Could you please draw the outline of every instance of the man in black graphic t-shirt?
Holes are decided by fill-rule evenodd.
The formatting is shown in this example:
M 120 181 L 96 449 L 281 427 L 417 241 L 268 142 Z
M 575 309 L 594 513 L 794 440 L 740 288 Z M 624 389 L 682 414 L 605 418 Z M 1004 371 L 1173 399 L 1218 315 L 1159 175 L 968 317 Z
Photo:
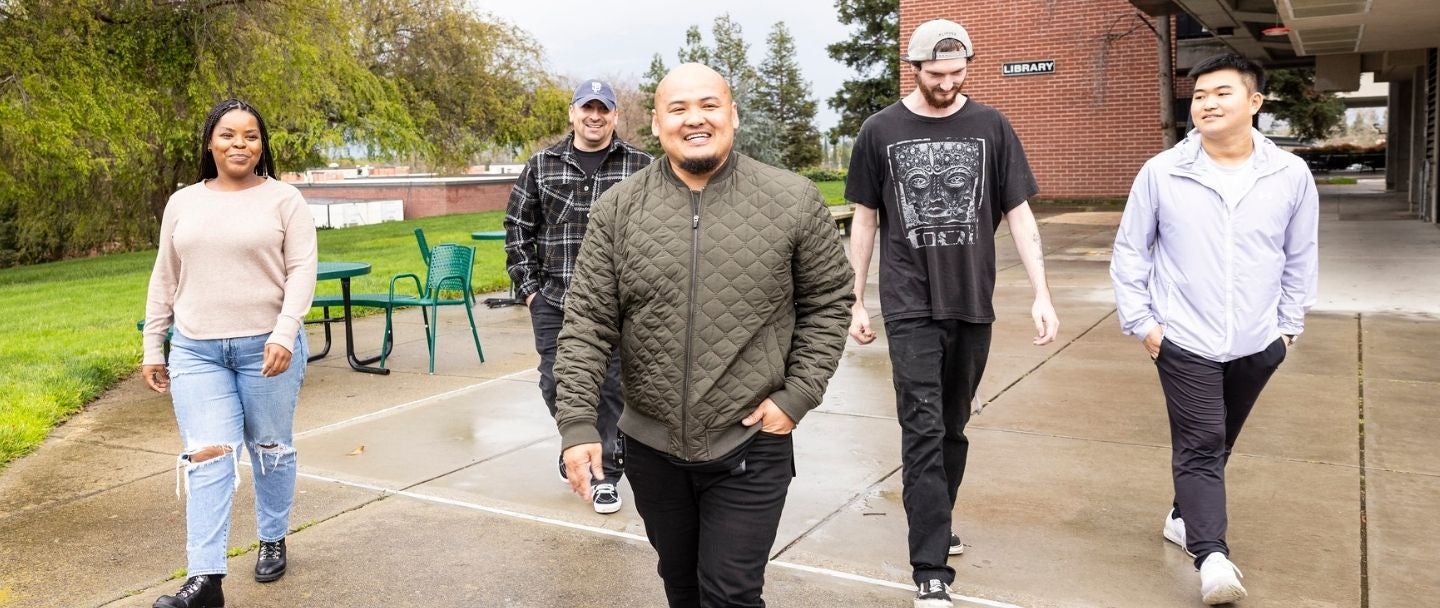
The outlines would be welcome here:
M 856 278 L 851 337 L 862 345 L 875 339 L 863 298 L 878 225 L 880 233 L 880 299 L 892 363 L 899 421 L 902 428 L 903 500 L 909 524 L 910 559 L 917 588 L 915 608 L 951 607 L 948 588 L 956 576 L 945 557 L 963 552 L 963 545 L 951 529 L 951 514 L 965 468 L 968 443 L 963 431 L 987 360 L 994 314 L 995 231 L 1005 219 L 1036 294 L 1032 310 L 1036 346 L 1054 341 L 1059 324 L 1048 293 L 1038 226 L 1026 201 L 1039 191 L 1017 136 L 1002 114 L 959 93 L 974 49 L 967 32 L 955 23 L 938 19 L 922 24 L 911 37 L 906 58 L 916 69 L 914 92 L 865 120 L 853 150 L 845 196 L 856 204 L 850 254 Z

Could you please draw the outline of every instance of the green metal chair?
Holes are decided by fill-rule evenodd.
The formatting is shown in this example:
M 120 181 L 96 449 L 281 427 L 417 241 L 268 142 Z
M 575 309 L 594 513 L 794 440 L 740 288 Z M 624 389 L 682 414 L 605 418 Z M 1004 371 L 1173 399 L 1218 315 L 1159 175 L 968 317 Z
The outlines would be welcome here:
M 401 273 L 392 277 L 388 296 L 383 302 L 377 301 L 373 304 L 386 309 L 386 322 L 380 367 L 384 368 L 393 340 L 393 312 L 396 307 L 416 306 L 421 308 L 426 327 L 429 356 L 429 373 L 434 374 L 435 352 L 438 330 L 438 307 L 443 306 L 462 306 L 467 315 L 480 362 L 484 363 L 484 356 L 471 308 L 474 304 L 471 289 L 474 248 L 452 243 L 446 243 L 431 247 L 424 286 L 414 273 Z M 417 293 L 414 297 L 396 293 L 397 284 L 406 278 L 412 279 Z M 460 291 L 460 297 L 445 297 L 444 292 Z
M 414 233 L 423 260 L 428 266 L 430 259 L 431 251 L 427 243 L 427 241 L 422 228 L 415 228 Z

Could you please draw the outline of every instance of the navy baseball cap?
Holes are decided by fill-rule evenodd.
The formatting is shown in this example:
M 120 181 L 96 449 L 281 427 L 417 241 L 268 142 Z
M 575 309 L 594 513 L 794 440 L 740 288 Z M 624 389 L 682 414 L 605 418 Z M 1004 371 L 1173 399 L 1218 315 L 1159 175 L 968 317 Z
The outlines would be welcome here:
M 572 105 L 583 105 L 591 100 L 599 100 L 611 111 L 615 110 L 617 104 L 615 95 L 611 85 L 603 81 L 595 79 L 589 79 L 582 82 L 577 88 L 572 99 Z

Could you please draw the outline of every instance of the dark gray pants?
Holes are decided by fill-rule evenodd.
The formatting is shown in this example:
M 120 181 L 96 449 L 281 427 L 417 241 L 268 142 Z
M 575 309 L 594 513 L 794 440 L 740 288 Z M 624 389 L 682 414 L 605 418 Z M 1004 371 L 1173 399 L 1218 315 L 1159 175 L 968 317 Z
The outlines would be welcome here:
M 601 388 L 597 414 L 596 425 L 602 439 L 602 456 L 605 478 L 592 481 L 592 486 L 604 483 L 619 484 L 624 471 L 625 442 L 618 428 L 618 422 L 623 409 L 623 400 L 621 395 L 618 347 L 611 357 L 604 384 Z M 556 386 L 554 371 L 558 336 L 563 324 L 563 311 L 549 303 L 543 296 L 537 294 L 530 306 L 531 319 L 535 337 L 536 349 L 541 358 L 538 368 L 540 375 L 539 386 L 544 400 L 553 419 L 556 413 Z
M 1196 567 L 1212 552 L 1229 553 L 1225 538 L 1228 523 L 1226 507 L 1225 468 L 1236 440 L 1261 391 L 1286 356 L 1285 340 L 1277 339 L 1263 351 L 1224 363 L 1210 361 L 1163 339 L 1156 364 L 1167 404 L 1172 442 L 1172 471 L 1177 511 L 1185 521 L 1187 549 L 1196 556 Z
M 970 404 L 986 367 L 991 339 L 991 325 L 952 320 L 916 319 L 887 320 L 885 324 L 896 393 L 897 416 L 901 427 L 903 502 L 909 527 L 908 540 L 912 575 L 917 584 L 936 578 L 948 584 L 954 582 L 955 570 L 947 565 L 951 517 L 966 465 L 969 442 L 963 431 L 970 417 Z

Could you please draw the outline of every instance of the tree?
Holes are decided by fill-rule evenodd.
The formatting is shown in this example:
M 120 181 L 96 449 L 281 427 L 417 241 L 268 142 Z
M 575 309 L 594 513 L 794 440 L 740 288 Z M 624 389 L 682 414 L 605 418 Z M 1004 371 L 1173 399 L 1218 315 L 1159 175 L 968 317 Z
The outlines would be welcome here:
M 691 25 L 687 30 L 685 36 L 685 44 L 677 53 L 678 63 L 696 63 L 709 64 L 711 59 L 711 50 L 704 45 L 702 33 L 698 25 Z
M 252 101 L 265 115 L 279 169 L 299 170 L 321 161 L 325 150 L 362 144 L 377 158 L 413 153 L 439 167 L 458 166 L 486 146 L 507 144 L 563 129 L 568 92 L 557 88 L 541 68 L 540 50 L 524 33 L 472 11 L 462 0 L 361 1 L 173 0 L 0 0 L 0 267 L 153 245 L 164 203 L 178 184 L 194 182 L 199 147 L 195 133 L 211 105 L 233 95 Z
M 642 100 L 646 111 L 644 119 L 637 131 L 637 136 L 635 144 L 655 156 L 663 154 L 657 138 L 651 128 L 650 116 L 654 108 L 654 97 L 658 84 L 668 71 L 660 54 L 656 53 L 652 58 L 650 65 L 639 86 Z M 694 31 L 698 34 L 698 28 L 691 27 Z
M 816 103 L 811 97 L 810 84 L 802 78 L 799 66 L 795 59 L 794 41 L 783 22 L 776 22 L 767 39 L 767 56 L 759 68 L 756 95 L 756 107 L 768 117 L 771 123 L 779 127 L 779 152 L 782 165 L 793 170 L 818 165 L 821 160 L 820 135 L 815 125 Z
M 1344 106 L 1342 101 L 1332 94 L 1317 92 L 1314 88 L 1314 70 L 1309 68 L 1294 68 L 1269 71 L 1267 80 L 1269 96 L 1265 104 L 1271 114 L 1289 125 L 1292 135 L 1305 140 L 1323 140 L 1344 122 Z
M 777 134 L 777 127 L 760 107 L 756 91 L 758 86 L 758 74 L 749 62 L 748 55 L 749 44 L 744 41 L 742 27 L 726 13 L 716 18 L 712 30 L 714 45 L 709 54 L 709 64 L 730 84 L 740 117 L 740 124 L 736 134 L 736 148 L 743 153 L 768 164 L 780 164 L 779 138 Z
M 541 68 L 541 48 L 528 34 L 504 23 L 482 19 L 459 0 L 414 0 L 402 3 L 385 0 L 365 0 L 358 3 L 359 26 L 357 39 L 362 45 L 360 59 L 374 73 L 396 82 L 417 125 L 425 135 L 423 151 L 429 161 L 444 169 L 457 169 L 491 146 L 516 146 L 566 129 L 570 93 Z
M 828 132 L 832 142 L 842 135 L 855 136 L 866 118 L 893 103 L 899 99 L 899 0 L 836 0 L 837 16 L 841 23 L 857 26 L 855 33 L 846 39 L 826 46 L 830 57 L 849 66 L 857 72 L 857 78 L 845 81 L 839 91 L 827 101 L 828 106 L 840 112 L 840 122 Z

